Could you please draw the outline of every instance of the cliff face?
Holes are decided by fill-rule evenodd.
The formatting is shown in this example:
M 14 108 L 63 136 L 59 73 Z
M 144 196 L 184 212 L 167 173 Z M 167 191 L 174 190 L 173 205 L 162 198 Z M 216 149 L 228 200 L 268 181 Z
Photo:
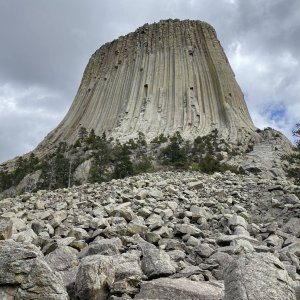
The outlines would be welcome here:
M 239 141 L 246 132 L 251 133 L 255 128 L 250 117 L 242 94 L 214 29 L 206 23 L 198 21 L 165 20 L 150 25 L 146 24 L 135 31 L 104 45 L 93 54 L 86 68 L 78 91 L 70 110 L 57 128 L 48 135 L 41 146 L 51 145 L 61 140 L 73 142 L 80 127 L 93 128 L 98 135 L 104 132 L 109 136 L 125 140 L 136 136 L 138 132 L 142 132 L 150 139 L 162 133 L 166 135 L 179 131 L 187 138 L 208 134 L 211 130 L 216 128 L 226 137 L 233 142 Z

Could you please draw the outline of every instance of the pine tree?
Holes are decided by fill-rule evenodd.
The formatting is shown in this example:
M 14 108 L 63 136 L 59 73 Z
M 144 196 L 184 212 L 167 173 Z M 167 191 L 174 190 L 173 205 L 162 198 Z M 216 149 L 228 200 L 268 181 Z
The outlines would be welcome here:
M 79 128 L 78 135 L 78 139 L 80 143 L 85 143 L 86 139 L 87 139 L 88 133 L 86 128 L 82 126 L 82 127 Z
M 300 151 L 300 123 L 295 125 L 297 126 L 296 127 L 293 131 L 293 135 L 297 138 L 299 139 L 296 141 L 296 147 L 297 149 L 295 150 Z
M 187 156 L 187 150 L 185 146 L 184 141 L 179 132 L 178 131 L 171 137 L 170 138 L 170 142 L 166 147 L 162 149 L 161 153 L 162 163 L 166 165 L 170 165 L 181 168 L 186 168 L 188 167 Z
M 120 178 L 124 178 L 128 176 L 132 176 L 134 174 L 134 170 L 133 165 L 130 159 L 130 151 L 127 145 L 126 144 L 122 145 L 118 142 L 117 141 L 117 145 L 116 145 L 114 150 L 115 154 L 115 165 L 113 174 L 113 178 L 120 179 Z
M 90 129 L 92 130 L 90 131 L 88 136 L 86 140 L 87 144 L 89 144 L 91 149 L 95 149 L 97 146 L 97 138 L 98 138 L 100 137 L 96 136 L 94 129 Z
M 294 153 L 291 154 L 283 157 L 283 158 L 289 162 L 290 166 L 287 170 L 287 175 L 292 178 L 294 179 L 295 184 L 300 185 L 300 123 L 298 123 L 293 131 L 293 134 L 297 139 L 295 143 L 296 145 L 294 149 Z

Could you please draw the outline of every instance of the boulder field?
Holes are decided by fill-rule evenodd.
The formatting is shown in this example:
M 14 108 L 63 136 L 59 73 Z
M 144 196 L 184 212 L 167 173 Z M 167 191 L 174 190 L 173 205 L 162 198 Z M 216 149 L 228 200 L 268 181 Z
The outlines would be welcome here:
M 300 188 L 288 181 L 261 178 L 254 175 L 238 175 L 228 172 L 209 175 L 196 172 L 174 172 L 170 171 L 146 174 L 99 184 L 89 184 L 53 191 L 40 190 L 36 193 L 28 193 L 12 198 L 0 200 L 0 299 L 92 299 L 127 300 L 131 299 L 240 300 L 292 300 L 299 299 L 300 273 Z

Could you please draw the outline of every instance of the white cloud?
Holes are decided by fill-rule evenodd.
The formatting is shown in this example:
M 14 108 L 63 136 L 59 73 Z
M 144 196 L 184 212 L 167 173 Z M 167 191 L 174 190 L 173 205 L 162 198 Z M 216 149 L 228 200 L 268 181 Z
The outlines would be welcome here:
M 243 91 L 253 120 L 258 127 L 270 126 L 281 130 L 290 137 L 293 126 L 300 121 L 300 75 L 299 71 L 300 53 L 300 20 L 299 16 L 300 0 L 274 0 L 270 1 L 252 0 L 174 0 L 170 1 L 152 0 L 113 0 L 109 1 L 87 0 L 72 0 L 72 6 L 67 0 L 51 1 L 40 1 L 30 0 L 24 1 L 10 0 L 1 2 L 0 19 L 0 161 L 31 150 L 52 129 L 58 124 L 70 105 L 79 85 L 82 74 L 89 57 L 102 44 L 134 30 L 145 23 L 150 23 L 169 18 L 198 19 L 211 23 L 215 28 Z
M 41 140 L 44 135 L 55 127 L 63 116 L 64 112 L 63 111 L 59 113 L 49 107 L 48 102 L 59 99 L 60 96 L 44 88 L 34 86 L 28 87 L 22 87 L 6 83 L 1 85 L 0 86 L 0 118 L 2 126 L 0 128 L 0 161 L 3 161 L 32 150 Z
M 241 42 L 236 42 L 229 47 L 229 59 L 236 74 L 237 79 L 243 89 L 250 113 L 256 126 L 260 128 L 268 127 L 272 127 L 281 131 L 290 138 L 292 138 L 291 132 L 296 123 L 300 121 L 300 103 L 299 99 L 300 91 L 299 77 L 298 70 L 299 62 L 290 52 L 285 51 L 274 56 L 258 51 L 252 51 L 251 46 Z

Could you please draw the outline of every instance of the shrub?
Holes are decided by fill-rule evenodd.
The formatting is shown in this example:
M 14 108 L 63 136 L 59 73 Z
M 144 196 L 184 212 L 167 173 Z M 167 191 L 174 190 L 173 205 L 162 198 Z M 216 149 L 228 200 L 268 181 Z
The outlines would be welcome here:
M 170 142 L 166 147 L 161 150 L 160 159 L 161 159 L 163 164 L 165 165 L 169 165 L 180 168 L 187 168 L 188 165 L 187 160 L 187 150 L 185 146 L 184 141 L 181 136 L 179 132 L 177 132 L 171 137 L 169 138 Z
M 130 176 L 134 174 L 134 168 L 129 156 L 131 152 L 126 144 L 121 145 L 120 143 L 117 143 L 114 150 L 114 170 L 112 176 L 113 178 L 118 179 L 124 178 L 128 176 Z
M 294 150 L 295 150 L 293 154 L 283 156 L 282 158 L 290 163 L 289 169 L 288 167 L 287 171 L 287 176 L 294 179 L 294 183 L 298 185 L 300 185 L 300 123 L 295 125 L 297 126 L 296 127 L 293 131 L 293 135 L 297 138 L 296 143 Z
M 160 145 L 161 144 L 162 144 L 168 141 L 168 138 L 163 135 L 165 134 L 160 134 L 159 136 L 154 138 L 151 142 L 151 143 Z

